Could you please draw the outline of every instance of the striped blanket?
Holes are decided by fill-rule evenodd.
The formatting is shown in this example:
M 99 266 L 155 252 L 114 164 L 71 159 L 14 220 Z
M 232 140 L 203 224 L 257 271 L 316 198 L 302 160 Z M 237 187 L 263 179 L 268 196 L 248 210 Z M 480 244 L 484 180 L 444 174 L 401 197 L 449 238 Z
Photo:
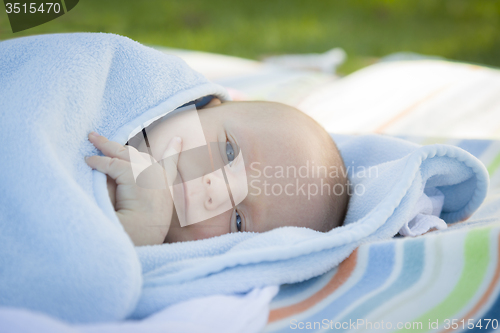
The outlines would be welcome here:
M 420 144 L 443 143 L 454 144 L 468 151 L 480 159 L 488 168 L 492 182 L 490 191 L 484 204 L 468 221 L 449 226 L 448 230 L 431 232 L 423 236 L 414 238 L 394 238 L 390 240 L 362 245 L 337 267 L 324 275 L 301 283 L 281 286 L 279 294 L 273 299 L 266 332 L 283 332 L 293 330 L 327 331 L 333 329 L 341 331 L 393 332 L 402 330 L 420 332 L 449 332 L 453 331 L 484 332 L 500 329 L 500 141 L 486 140 L 448 140 L 436 138 L 401 137 Z

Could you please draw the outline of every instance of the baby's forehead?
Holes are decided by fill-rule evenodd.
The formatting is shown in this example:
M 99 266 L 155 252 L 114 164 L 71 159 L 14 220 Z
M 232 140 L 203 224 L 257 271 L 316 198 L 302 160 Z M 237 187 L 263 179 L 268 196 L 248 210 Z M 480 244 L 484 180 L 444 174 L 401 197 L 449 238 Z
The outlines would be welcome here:
M 291 107 L 283 104 L 271 102 L 226 102 L 219 106 L 220 110 L 224 110 L 223 118 L 237 122 L 253 129 L 265 129 L 269 135 L 278 131 L 281 135 L 290 136 L 298 136 L 307 133 L 315 137 L 317 129 L 325 131 L 308 116 L 302 112 Z

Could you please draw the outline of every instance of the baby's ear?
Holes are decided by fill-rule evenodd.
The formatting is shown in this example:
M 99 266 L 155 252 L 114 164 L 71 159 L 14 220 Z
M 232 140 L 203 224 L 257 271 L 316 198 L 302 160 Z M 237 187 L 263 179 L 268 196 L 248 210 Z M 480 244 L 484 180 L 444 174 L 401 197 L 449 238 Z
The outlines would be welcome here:
M 220 105 L 221 104 L 222 104 L 220 100 L 216 97 L 214 97 L 208 104 L 203 107 L 204 108 L 208 108 Z

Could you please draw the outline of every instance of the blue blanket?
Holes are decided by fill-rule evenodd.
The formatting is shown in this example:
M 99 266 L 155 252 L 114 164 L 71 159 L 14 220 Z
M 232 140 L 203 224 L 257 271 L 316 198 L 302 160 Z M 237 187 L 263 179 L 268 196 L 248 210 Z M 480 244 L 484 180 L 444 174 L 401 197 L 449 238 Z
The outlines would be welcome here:
M 171 304 L 194 297 L 247 292 L 255 287 L 299 282 L 324 273 L 337 265 L 362 243 L 395 236 L 426 187 L 436 187 L 446 196 L 441 217 L 450 223 L 465 219 L 478 208 L 487 193 L 488 177 L 485 167 L 471 155 L 461 149 L 446 145 L 418 146 L 402 140 L 379 136 L 335 137 L 349 171 L 353 192 L 344 226 L 323 234 L 306 228 L 285 227 L 262 233 L 238 233 L 197 241 L 134 248 L 115 215 L 107 193 L 105 175 L 88 169 L 82 157 L 96 152 L 85 137 L 91 129 L 123 144 L 136 127 L 196 98 L 212 94 L 227 99 L 225 91 L 191 70 L 181 61 L 144 47 L 125 38 L 104 34 L 72 34 L 30 37 L 0 43 L 0 112 L 3 144 L 0 150 L 4 162 L 0 167 L 0 305 L 23 307 L 47 313 L 72 322 L 91 322 L 145 317 Z
M 146 47 L 127 38 L 109 34 L 62 34 L 37 36 L 8 40 L 0 43 L 0 155 L 2 159 L 0 172 L 0 305 L 26 308 L 47 313 L 71 322 L 95 322 L 124 319 L 135 308 L 142 286 L 141 266 L 133 244 L 117 219 L 107 193 L 105 175 L 91 169 L 84 163 L 84 156 L 96 154 L 96 150 L 87 139 L 87 134 L 93 130 L 124 144 L 130 132 L 145 121 L 205 95 L 216 95 L 224 100 L 228 99 L 225 90 L 191 69 L 180 59 Z

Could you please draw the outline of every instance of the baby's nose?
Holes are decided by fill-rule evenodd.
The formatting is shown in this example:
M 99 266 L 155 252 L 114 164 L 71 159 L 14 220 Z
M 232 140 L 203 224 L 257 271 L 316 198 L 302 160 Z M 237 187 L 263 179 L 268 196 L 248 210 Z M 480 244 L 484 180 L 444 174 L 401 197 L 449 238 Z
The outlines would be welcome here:
M 203 184 L 206 189 L 207 197 L 205 201 L 205 208 L 208 210 L 214 210 L 229 200 L 228 190 L 224 179 L 220 171 L 221 175 L 217 175 L 215 172 L 204 175 L 203 178 Z

